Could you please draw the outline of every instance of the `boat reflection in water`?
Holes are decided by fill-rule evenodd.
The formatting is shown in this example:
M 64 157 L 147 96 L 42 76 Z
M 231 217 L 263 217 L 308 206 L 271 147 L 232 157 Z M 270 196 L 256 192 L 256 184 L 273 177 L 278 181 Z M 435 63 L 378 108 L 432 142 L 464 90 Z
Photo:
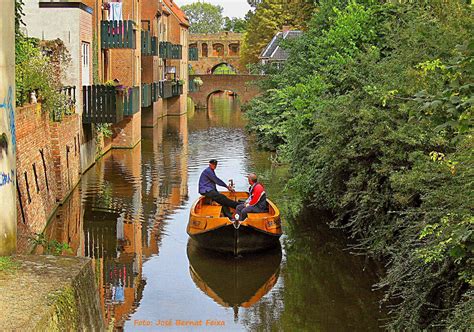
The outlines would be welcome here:
M 274 287 L 278 280 L 282 256 L 281 247 L 263 253 L 248 255 L 244 257 L 238 258 L 224 254 L 215 252 L 200 248 L 194 240 L 190 239 L 188 243 L 187 254 L 190 264 L 189 269 L 191 277 L 194 282 L 199 289 L 221 306 L 234 308 L 234 318 L 237 322 L 239 307 L 248 308 L 255 304 Z

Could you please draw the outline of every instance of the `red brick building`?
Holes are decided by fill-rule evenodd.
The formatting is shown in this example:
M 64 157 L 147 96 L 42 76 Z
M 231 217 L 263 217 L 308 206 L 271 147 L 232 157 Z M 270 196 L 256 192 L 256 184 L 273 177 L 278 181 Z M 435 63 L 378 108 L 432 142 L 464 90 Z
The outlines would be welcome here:
M 186 112 L 188 65 L 188 34 L 189 22 L 178 6 L 171 0 L 104 0 L 60 1 L 30 0 L 25 8 L 25 22 L 29 35 L 42 39 L 62 39 L 71 54 L 72 60 L 63 84 L 75 87 L 75 114 L 67 116 L 60 122 L 53 122 L 42 112 L 40 104 L 27 105 L 17 110 L 18 150 L 18 199 L 19 249 L 28 247 L 27 239 L 35 233 L 42 232 L 49 218 L 79 182 L 81 174 L 91 167 L 96 160 L 113 148 L 133 148 L 141 141 L 141 126 L 155 126 L 157 118 L 168 115 L 178 115 Z M 103 129 L 105 124 L 111 124 L 112 137 L 103 137 Z

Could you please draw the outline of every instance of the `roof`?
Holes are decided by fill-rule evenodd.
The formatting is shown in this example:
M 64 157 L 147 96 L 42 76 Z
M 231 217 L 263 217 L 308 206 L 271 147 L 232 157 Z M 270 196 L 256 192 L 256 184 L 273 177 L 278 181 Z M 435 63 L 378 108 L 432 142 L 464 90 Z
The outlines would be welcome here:
M 282 39 L 293 39 L 301 35 L 304 32 L 297 30 L 290 30 L 283 32 L 278 32 L 262 52 L 259 58 L 263 59 L 282 60 L 286 60 L 288 57 L 288 51 L 279 46 Z
M 191 26 L 190 25 L 189 21 L 185 14 L 180 8 L 174 1 L 175 0 L 163 0 L 163 2 L 166 6 L 169 10 L 170 9 L 173 14 L 177 17 L 181 24 L 187 27 Z

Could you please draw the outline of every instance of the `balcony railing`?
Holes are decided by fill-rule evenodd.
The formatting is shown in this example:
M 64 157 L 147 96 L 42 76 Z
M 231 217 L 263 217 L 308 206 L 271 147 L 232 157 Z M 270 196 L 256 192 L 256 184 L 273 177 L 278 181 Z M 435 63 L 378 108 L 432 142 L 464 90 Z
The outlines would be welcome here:
M 69 104 L 72 106 L 74 106 L 76 102 L 76 87 L 74 86 L 64 86 L 60 89 L 60 93 L 66 96 L 67 99 Z
M 172 85 L 172 93 L 173 97 L 182 95 L 183 93 L 183 84 L 176 82 L 176 83 Z
M 160 42 L 159 47 L 159 54 L 160 58 L 165 59 L 182 59 L 182 45 L 174 44 L 173 44 L 169 42 Z
M 141 106 L 144 107 L 148 107 L 152 105 L 152 84 L 149 84 L 145 83 L 141 85 L 141 94 L 142 92 L 141 101 Z
M 198 48 L 194 47 L 190 48 L 189 49 L 189 55 L 188 60 L 191 61 L 198 61 Z
M 157 102 L 160 97 L 160 93 L 159 82 L 153 82 L 155 83 L 151 83 L 151 96 L 152 102 Z
M 158 54 L 158 37 L 151 36 L 151 35 L 150 31 L 142 31 L 141 34 L 141 49 L 142 55 L 147 56 L 157 56 Z
M 135 114 L 140 111 L 140 102 L 139 104 L 140 96 L 140 88 L 138 87 L 128 87 L 130 88 L 126 88 L 124 92 L 123 113 L 124 116 L 131 116 Z
M 188 91 L 191 92 L 195 92 L 199 91 L 199 86 L 195 83 L 194 79 L 189 79 L 188 86 Z
M 173 97 L 172 82 L 173 81 L 160 81 L 159 84 L 159 89 L 161 98 L 165 99 Z
M 101 49 L 114 49 L 121 48 L 136 49 L 136 32 L 134 29 L 135 22 L 131 20 L 119 21 L 107 21 L 103 20 L 101 23 Z
M 119 106 L 122 102 L 118 96 L 115 86 L 97 85 L 93 85 L 91 86 L 83 86 L 83 123 L 87 124 L 94 123 L 117 123 L 121 121 L 123 117 L 123 108 Z

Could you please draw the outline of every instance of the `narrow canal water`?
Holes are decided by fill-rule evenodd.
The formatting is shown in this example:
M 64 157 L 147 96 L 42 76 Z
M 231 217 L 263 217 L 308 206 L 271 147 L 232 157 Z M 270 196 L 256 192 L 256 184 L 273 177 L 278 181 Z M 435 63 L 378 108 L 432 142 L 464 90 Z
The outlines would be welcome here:
M 210 158 L 219 159 L 217 174 L 226 181 L 231 178 L 237 183 L 237 190 L 247 190 L 245 176 L 249 171 L 256 172 L 266 187 L 269 196 L 279 205 L 292 200 L 290 195 L 284 193 L 286 173 L 284 169 L 272 166 L 270 153 L 258 151 L 244 130 L 245 121 L 237 103 L 229 96 L 222 94 L 212 98 L 209 110 L 190 111 L 186 116 L 163 118 L 155 128 L 143 129 L 143 141 L 134 150 L 115 150 L 105 155 L 84 177 L 81 183 L 47 228 L 48 237 L 69 243 L 74 254 L 93 258 L 104 318 L 108 326 L 131 331 L 185 330 L 254 331 L 362 331 L 379 330 L 381 315 L 378 304 L 381 294 L 370 290 L 376 279 L 377 269 L 363 257 L 350 254 L 343 234 L 327 229 L 325 215 L 306 210 L 298 220 L 284 219 L 285 231 L 281 249 L 263 254 L 236 259 L 201 251 L 189 242 L 186 230 L 191 204 L 198 197 L 197 186 L 199 176 Z

